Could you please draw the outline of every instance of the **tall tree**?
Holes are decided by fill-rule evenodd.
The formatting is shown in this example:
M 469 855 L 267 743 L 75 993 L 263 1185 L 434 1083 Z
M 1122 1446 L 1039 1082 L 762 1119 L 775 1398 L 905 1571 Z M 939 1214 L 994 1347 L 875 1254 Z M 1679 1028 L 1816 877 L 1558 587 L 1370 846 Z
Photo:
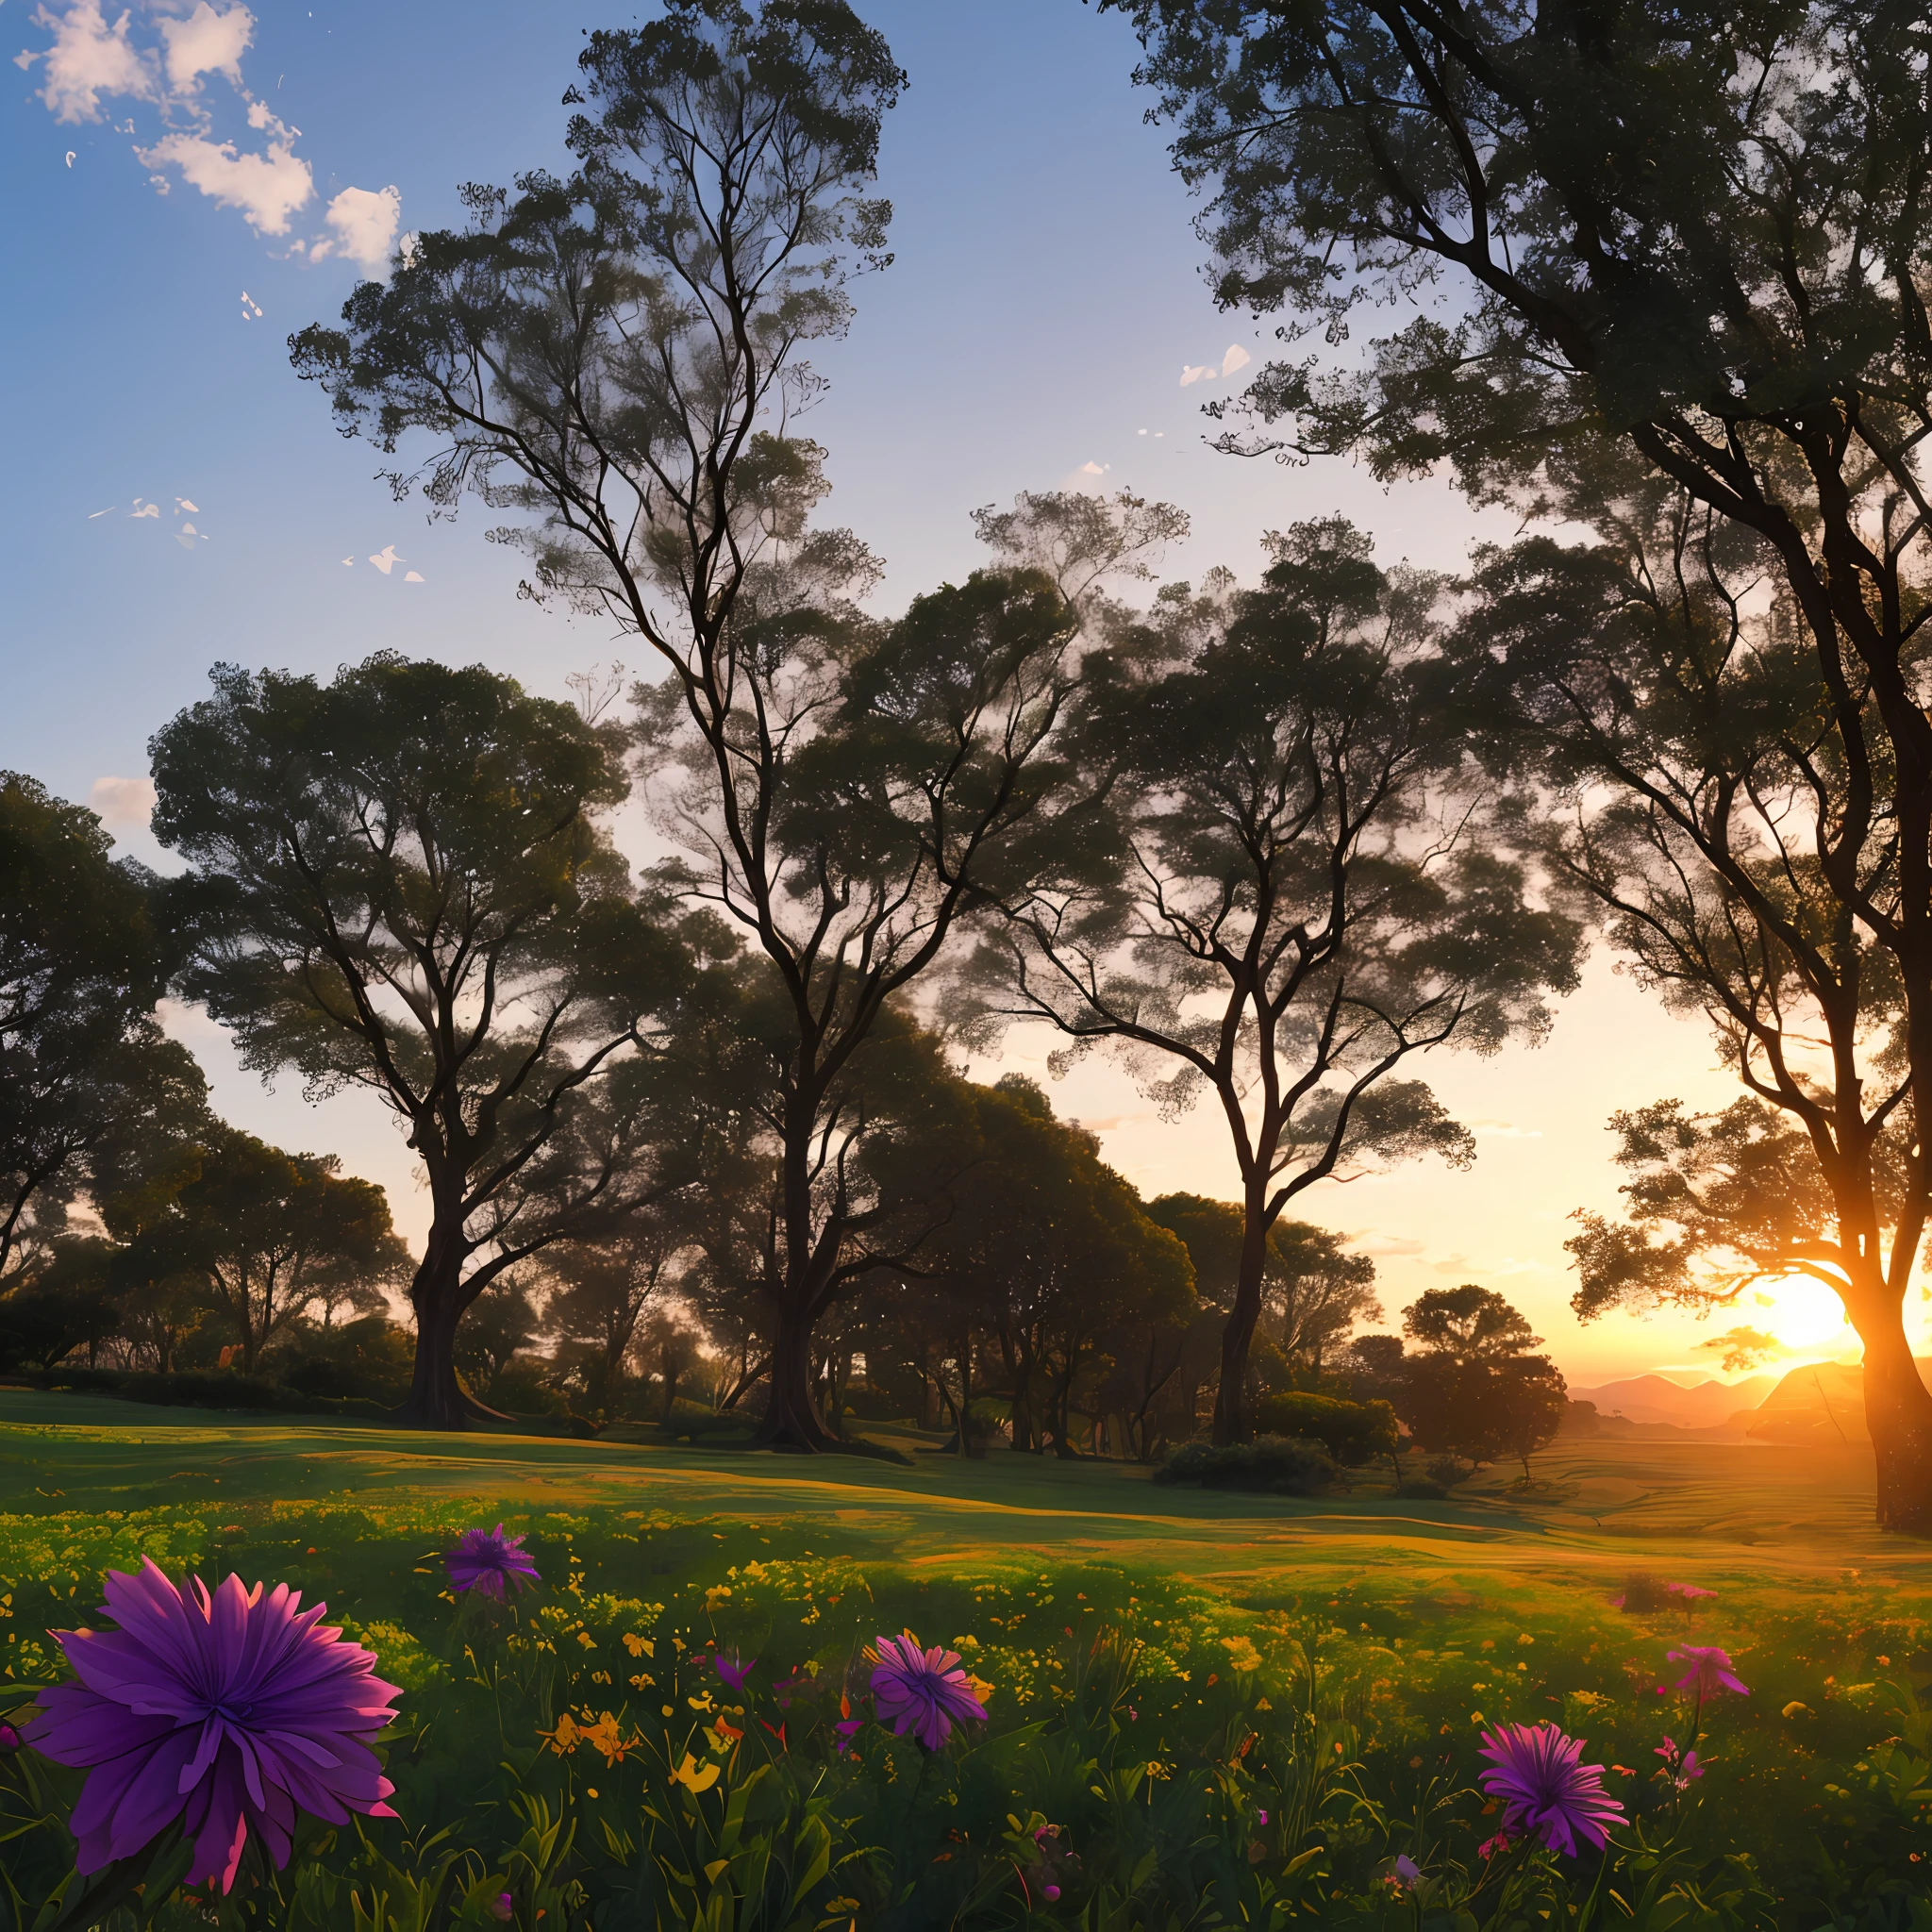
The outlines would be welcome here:
M 23 1252 L 61 1234 L 67 1203 L 84 1190 L 122 1187 L 178 1133 L 192 1131 L 204 1116 L 205 1081 L 186 1050 L 163 1037 L 154 1012 L 169 972 L 169 943 L 158 913 L 156 882 L 137 866 L 111 858 L 110 842 L 94 814 L 54 798 L 30 777 L 0 771 L 0 1286 L 30 1257 Z
M 160 1291 L 153 1312 L 166 1312 L 168 1285 L 190 1274 L 200 1278 L 206 1296 L 233 1338 L 243 1372 L 253 1374 L 264 1350 L 325 1295 L 339 1302 L 357 1287 L 406 1281 L 410 1274 L 408 1252 L 393 1230 L 387 1198 L 380 1186 L 342 1174 L 336 1157 L 286 1153 L 235 1128 L 219 1127 L 203 1136 L 164 1212 L 145 1216 L 121 1261 L 121 1274 Z
M 1162 593 L 1151 615 L 1088 659 L 1080 732 L 1090 808 L 1056 812 L 1024 849 L 1025 871 L 1002 894 L 1007 924 L 983 949 L 978 973 L 997 1019 L 1044 1018 L 1081 1047 L 1116 1049 L 1174 1113 L 1208 1094 L 1223 1112 L 1241 1186 L 1242 1242 L 1223 1344 L 1214 1428 L 1217 1442 L 1246 1438 L 1245 1365 L 1263 1306 L 1271 1228 L 1297 1194 L 1349 1167 L 1438 1152 L 1466 1161 L 1472 1143 L 1404 1063 L 1450 1041 L 1491 1051 L 1513 1030 L 1534 1033 L 1547 1023 L 1542 992 L 1573 984 L 1575 927 L 1559 910 L 1531 906 L 1505 817 L 1470 779 L 1457 668 L 1444 653 L 1434 580 L 1378 570 L 1360 532 L 1336 519 L 1297 525 L 1272 542 L 1275 558 L 1259 591 Z
M 640 694 L 642 758 L 663 826 L 687 853 L 690 885 L 739 922 L 767 960 L 788 1029 L 774 1049 L 779 1201 L 760 1291 L 772 1307 L 766 1445 L 812 1450 L 830 1441 L 812 1406 L 809 1339 L 846 1267 L 855 1063 L 890 1003 L 932 963 L 969 896 L 969 866 L 1033 800 L 1024 778 L 1058 716 L 1072 625 L 1052 585 L 1034 575 L 986 577 L 922 603 L 882 636 L 856 609 L 877 567 L 854 539 L 806 527 L 824 486 L 820 450 L 787 426 L 820 386 L 802 351 L 846 327 L 851 275 L 880 264 L 888 205 L 868 199 L 881 122 L 904 80 L 884 42 L 839 0 L 675 0 L 661 22 L 591 37 L 568 142 L 580 168 L 567 182 L 526 176 L 516 198 L 476 191 L 470 230 L 425 236 L 387 286 L 358 289 L 340 330 L 309 329 L 293 341 L 298 369 L 325 385 L 347 428 L 367 430 L 387 449 L 416 428 L 441 439 L 423 486 L 444 508 L 469 489 L 525 515 L 516 536 L 536 557 L 532 592 L 593 611 L 644 643 L 663 676 Z
M 1422 1448 L 1461 1455 L 1473 1461 L 1489 1461 L 1505 1453 L 1518 1457 L 1528 1478 L 1530 1456 L 1555 1439 L 1568 1401 L 1564 1379 L 1549 1357 L 1531 1353 L 1541 1342 L 1522 1315 L 1503 1296 L 1474 1284 L 1428 1291 L 1404 1310 L 1404 1332 L 1419 1346 L 1403 1359 L 1395 1398 L 1397 1411 Z
M 596 819 L 625 794 L 617 736 L 494 674 L 376 656 L 324 686 L 312 678 L 218 667 L 213 696 L 182 712 L 153 740 L 158 837 L 190 860 L 196 944 L 181 985 L 237 1034 L 244 1063 L 267 1074 L 292 1066 L 315 1094 L 355 1085 L 374 1091 L 400 1120 L 426 1174 L 432 1222 L 409 1291 L 417 1320 L 417 1362 L 406 1417 L 421 1426 L 456 1427 L 485 1413 L 458 1383 L 453 1345 L 461 1313 L 498 1274 L 558 1241 L 598 1231 L 686 1183 L 689 1103 L 666 1044 L 718 980 L 700 966 L 708 933 L 637 891 Z
M 591 1407 L 614 1415 L 644 1342 L 647 1324 L 657 1332 L 658 1350 L 667 1365 L 675 1358 L 675 1328 L 663 1312 L 673 1294 L 677 1262 L 691 1243 L 691 1229 L 674 1214 L 660 1211 L 638 1219 L 620 1239 L 607 1242 L 575 1244 L 559 1249 L 552 1266 L 553 1287 L 545 1311 L 548 1324 L 564 1341 L 583 1351 L 582 1380 Z
M 1880 1523 L 1932 1534 L 1932 1397 L 1912 1361 L 1901 1313 L 1932 1201 L 1932 1144 L 1917 1103 L 1932 1077 L 1932 727 L 1919 690 L 1929 525 L 1924 446 L 1932 423 L 1932 345 L 1923 292 L 1932 207 L 1922 187 L 1932 84 L 1917 0 L 1721 0 L 1560 10 L 1482 0 L 1446 11 L 1425 0 L 1323 0 L 1291 14 L 1267 0 L 1110 0 L 1135 13 L 1150 53 L 1143 73 L 1178 123 L 1177 163 L 1213 193 L 1205 219 L 1222 299 L 1341 340 L 1356 306 L 1392 296 L 1409 322 L 1341 363 L 1315 354 L 1265 368 L 1229 448 L 1357 453 L 1386 477 L 1450 461 L 1470 494 L 1592 528 L 1608 554 L 1563 575 L 1616 579 L 1641 622 L 1602 632 L 1545 693 L 1584 741 L 1559 761 L 1627 791 L 1638 825 L 1589 864 L 1648 974 L 1711 1017 L 1744 1086 L 1803 1132 L 1830 1207 L 1789 1254 L 1831 1279 L 1862 1340 Z M 1883 1210 L 1888 1168 L 1903 1177 L 1895 1214 Z M 1440 276 L 1446 305 L 1415 306 Z M 1761 575 L 1774 597 L 1739 598 Z

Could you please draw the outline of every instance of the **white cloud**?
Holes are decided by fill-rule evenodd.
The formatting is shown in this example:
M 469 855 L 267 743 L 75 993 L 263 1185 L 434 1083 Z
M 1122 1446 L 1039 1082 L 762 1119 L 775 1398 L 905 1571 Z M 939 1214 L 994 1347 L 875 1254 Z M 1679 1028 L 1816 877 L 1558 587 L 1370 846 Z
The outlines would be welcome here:
M 1180 379 L 1180 386 L 1186 387 L 1201 381 L 1214 379 L 1218 373 L 1214 365 L 1184 365 Z
M 1252 362 L 1253 358 L 1249 352 L 1239 344 L 1231 345 L 1225 353 L 1221 371 L 1223 377 L 1230 376 Z
M 33 14 L 34 23 L 55 34 L 53 44 L 43 52 L 47 72 L 39 96 L 59 122 L 72 124 L 101 119 L 99 99 L 103 93 L 149 100 L 158 97 L 158 79 L 153 57 L 134 45 L 128 34 L 129 15 L 125 9 L 110 26 L 98 0 L 74 0 L 63 13 L 44 4 Z
M 408 561 L 398 557 L 391 542 L 385 546 L 381 552 L 371 556 L 367 560 L 385 575 L 389 575 L 397 562 Z
M 425 581 L 420 573 L 413 571 L 408 571 L 403 580 L 407 583 L 421 583 Z
M 377 192 L 350 186 L 336 195 L 327 208 L 326 223 L 335 240 L 319 243 L 311 252 L 311 258 L 333 253 L 355 260 L 372 275 L 377 275 L 388 268 L 400 223 L 400 192 L 392 185 Z
M 202 74 L 218 72 L 239 90 L 242 86 L 240 60 L 252 42 L 256 20 L 245 6 L 236 5 L 219 12 L 205 0 L 199 0 L 186 19 L 163 19 L 159 29 L 164 42 L 167 75 L 172 90 L 184 94 L 196 91 Z
M 105 776 L 95 780 L 89 791 L 89 806 L 108 827 L 147 825 L 157 800 L 156 787 L 150 778 Z
M 1542 1139 L 1541 1130 L 1524 1127 L 1505 1120 L 1495 1119 L 1479 1119 L 1471 1123 L 1471 1133 L 1479 1138 L 1516 1139 Z
M 1425 1251 L 1425 1244 L 1421 1240 L 1391 1236 L 1373 1232 L 1347 1238 L 1347 1244 L 1362 1254 L 1377 1257 L 1395 1257 L 1418 1256 Z
M 307 161 L 292 154 L 292 131 L 268 115 L 272 137 L 266 154 L 240 151 L 232 142 L 218 142 L 205 134 L 169 133 L 151 147 L 136 151 L 142 163 L 155 171 L 169 165 L 177 167 L 187 182 L 223 206 L 238 209 L 259 234 L 279 236 L 289 232 L 291 216 L 313 197 L 312 173 Z
M 1110 466 L 1089 460 L 1059 479 L 1056 487 L 1062 492 L 1074 492 L 1092 495 L 1104 493 Z

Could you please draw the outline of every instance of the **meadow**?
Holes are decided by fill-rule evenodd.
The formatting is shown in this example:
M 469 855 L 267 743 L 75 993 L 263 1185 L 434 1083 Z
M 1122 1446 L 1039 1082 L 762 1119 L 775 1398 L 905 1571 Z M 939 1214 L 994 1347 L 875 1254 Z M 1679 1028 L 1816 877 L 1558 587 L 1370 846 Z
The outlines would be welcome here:
M 1915 1926 L 1932 1922 L 1932 1713 L 1919 1697 L 1931 1668 L 1932 1553 L 1869 1528 L 1857 1463 L 1802 1450 L 1686 1440 L 1559 1444 L 1530 1492 L 1493 1476 L 1442 1503 L 1398 1502 L 1371 1483 L 1320 1501 L 1261 1499 L 1158 1488 L 1126 1465 L 916 1456 L 913 1466 L 514 1437 L 445 1438 L 158 1411 L 97 1398 L 0 1391 L 0 1706 L 59 1672 L 47 1632 L 91 1617 L 107 1570 L 139 1564 L 291 1584 L 368 1648 L 402 1697 L 383 1747 L 398 1818 L 303 1828 L 286 1871 L 244 1861 L 229 1894 L 177 1891 L 165 1840 L 112 1897 L 75 1877 L 64 1820 L 80 1777 L 23 1749 L 3 1757 L 5 1905 L 14 1925 L 541 1926 L 1189 1926 L 1216 1924 Z M 1548 1719 L 1583 1740 L 1627 1819 L 1601 1856 L 1499 1840 L 1499 1805 L 1477 1786 L 1485 1731 Z M 870 1721 L 868 1646 L 906 1629 L 958 1650 L 985 1694 L 985 1716 L 933 1752 Z M 441 1557 L 458 1534 L 499 1521 L 522 1536 L 543 1582 L 502 1607 L 453 1595 Z M 1749 1690 L 1688 1709 L 1669 1650 L 1720 1645 Z M 1677 1781 L 1661 1747 L 1697 1723 L 1698 1776 Z

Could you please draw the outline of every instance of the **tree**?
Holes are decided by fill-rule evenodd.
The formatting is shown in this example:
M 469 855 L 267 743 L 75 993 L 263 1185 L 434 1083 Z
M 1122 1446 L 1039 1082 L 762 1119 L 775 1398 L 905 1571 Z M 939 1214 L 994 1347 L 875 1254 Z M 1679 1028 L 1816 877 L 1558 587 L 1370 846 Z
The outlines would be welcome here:
M 677 0 L 662 22 L 590 38 L 569 147 L 581 165 L 568 182 L 526 175 L 517 198 L 477 190 L 469 231 L 425 236 L 386 287 L 359 287 L 339 330 L 310 329 L 293 341 L 298 370 L 326 386 L 346 428 L 367 430 L 386 450 L 417 428 L 442 440 L 422 476 L 433 504 L 451 508 L 466 488 L 527 515 L 513 536 L 536 556 L 532 595 L 558 597 L 643 641 L 663 676 L 639 692 L 641 756 L 659 823 L 687 856 L 687 885 L 737 921 L 765 958 L 786 1029 L 773 1037 L 779 1209 L 757 1290 L 770 1305 L 768 1393 L 760 1443 L 801 1450 L 830 1445 L 811 1396 L 812 1327 L 846 1284 L 856 1064 L 888 1008 L 937 958 L 972 893 L 971 872 L 1036 802 L 1026 775 L 1051 736 L 1067 691 L 1072 622 L 1049 581 L 1025 573 L 985 575 L 924 600 L 883 633 L 857 609 L 878 567 L 855 539 L 807 527 L 825 487 L 819 447 L 789 433 L 790 417 L 818 391 L 803 348 L 846 327 L 851 275 L 879 264 L 888 206 L 868 199 L 881 121 L 904 81 L 883 41 L 836 0 L 772 0 L 757 12 L 727 0 Z
M 204 1113 L 205 1081 L 186 1050 L 163 1038 L 153 1010 L 169 974 L 170 948 L 152 877 L 136 866 L 111 859 L 110 842 L 94 814 L 54 798 L 31 777 L 0 771 L 0 1285 L 32 1257 L 22 1252 L 60 1235 L 69 1200 L 97 1184 L 118 1185 L 173 1134 L 192 1129 Z
M 410 1257 L 393 1229 L 385 1191 L 360 1178 L 342 1175 L 337 1157 L 285 1153 L 239 1129 L 219 1127 L 203 1137 L 163 1212 L 144 1216 L 120 1266 L 125 1276 L 160 1291 L 143 1301 L 155 1316 L 166 1309 L 168 1286 L 185 1276 L 199 1277 L 205 1295 L 234 1337 L 243 1374 L 254 1374 L 264 1350 L 322 1299 L 340 1304 L 360 1289 L 408 1276 Z M 125 1225 L 130 1216 L 124 1207 L 109 1214 L 109 1225 Z M 172 1335 L 162 1352 L 172 1355 Z
M 0 1295 L 0 1366 L 11 1368 L 26 1365 L 51 1370 L 77 1348 L 86 1347 L 89 1368 L 92 1368 L 101 1345 L 118 1327 L 122 1310 L 112 1284 L 113 1243 L 97 1237 L 60 1235 L 39 1247 L 30 1269 L 18 1272 L 8 1292 Z
M 1932 1533 L 1932 1397 L 1912 1361 L 1902 1313 L 1932 1199 L 1932 1144 L 1911 1097 L 1932 1080 L 1932 728 L 1918 688 L 1929 525 L 1923 455 L 1932 388 L 1921 265 L 1932 238 L 1932 205 L 1921 191 L 1928 90 L 1922 8 L 1904 0 L 1770 0 L 1559 12 L 1481 0 L 1446 16 L 1425 0 L 1325 0 L 1292 19 L 1268 1 L 1113 0 L 1136 12 L 1151 52 L 1143 74 L 1179 122 L 1176 163 L 1214 192 L 1206 218 L 1224 303 L 1290 312 L 1289 335 L 1320 325 L 1339 342 L 1358 302 L 1411 298 L 1445 275 L 1448 313 L 1424 311 L 1341 368 L 1315 356 L 1268 366 L 1246 395 L 1252 425 L 1225 447 L 1357 454 L 1386 477 L 1449 461 L 1472 496 L 1559 515 L 1599 540 L 1581 557 L 1543 543 L 1508 566 L 1543 581 L 1562 623 L 1534 652 L 1550 674 L 1524 708 L 1544 736 L 1561 719 L 1557 769 L 1578 779 L 1578 873 L 1599 891 L 1647 977 L 1709 1017 L 1744 1087 L 1803 1132 L 1830 1208 L 1786 1259 L 1832 1282 L 1862 1341 L 1880 1524 Z M 1889 1166 L 1906 1179 L 1890 1222 L 1880 1208 Z M 1592 791 L 1607 783 L 1626 802 L 1591 815 Z
M 551 1267 L 556 1285 L 546 1307 L 546 1320 L 566 1343 L 574 1343 L 586 1352 L 583 1378 L 590 1407 L 615 1414 L 637 1350 L 645 1342 L 646 1319 L 673 1386 L 676 1375 L 669 1366 L 676 1353 L 670 1330 L 657 1311 L 668 1298 L 677 1260 L 690 1244 L 690 1230 L 662 1210 L 641 1220 L 618 1241 L 564 1246 Z
M 1023 1076 L 1008 1074 L 994 1086 L 973 1089 L 979 1154 L 955 1188 L 955 1211 L 941 1235 L 943 1258 L 935 1282 L 960 1342 L 956 1359 L 970 1359 L 971 1333 L 977 1326 L 997 1348 L 1012 1397 L 1012 1445 L 1070 1458 L 1077 1453 L 1071 1420 L 1083 1381 L 1103 1386 L 1111 1369 L 1125 1371 L 1116 1393 L 1140 1453 L 1151 1404 L 1180 1366 L 1180 1346 L 1194 1310 L 1192 1272 L 1183 1241 L 1147 1217 L 1133 1188 L 1101 1159 L 1096 1136 L 1056 1118 L 1043 1091 Z
M 1434 1151 L 1463 1162 L 1473 1144 L 1422 1082 L 1400 1075 L 1410 1057 L 1451 1041 L 1491 1051 L 1510 1033 L 1545 1027 L 1544 989 L 1574 983 L 1575 926 L 1559 909 L 1531 908 L 1505 819 L 1469 781 L 1456 666 L 1444 656 L 1434 580 L 1378 570 L 1360 533 L 1336 520 L 1300 525 L 1271 541 L 1275 559 L 1258 591 L 1163 592 L 1152 617 L 1089 659 L 1080 731 L 1089 806 L 1054 814 L 1024 852 L 1028 870 L 1003 893 L 1006 927 L 982 949 L 978 972 L 997 1016 L 1046 1019 L 1081 1049 L 1102 1043 L 1122 1053 L 1171 1114 L 1209 1094 L 1223 1112 L 1241 1184 L 1242 1242 L 1223 1344 L 1214 1428 L 1217 1443 L 1246 1438 L 1245 1369 L 1265 1298 L 1270 1232 L 1291 1199 L 1338 1172 Z
M 618 737 L 478 666 L 458 671 L 379 654 L 332 681 L 218 667 L 213 696 L 182 712 L 153 740 L 158 837 L 190 860 L 194 949 L 180 984 L 237 1034 L 243 1062 L 265 1074 L 292 1066 L 316 1094 L 353 1085 L 373 1090 L 399 1118 L 426 1174 L 432 1221 L 409 1292 L 417 1322 L 417 1368 L 404 1417 L 420 1426 L 455 1427 L 488 1414 L 458 1384 L 453 1346 L 462 1312 L 499 1273 L 563 1240 L 602 1230 L 688 1182 L 684 1131 L 691 1108 L 667 1042 L 679 1024 L 696 1025 L 721 978 L 703 965 L 718 936 L 633 885 L 596 817 L 625 795 Z
M 529 1281 L 523 1274 L 507 1272 L 497 1274 L 476 1296 L 458 1338 L 456 1360 L 467 1383 L 489 1394 L 518 1356 L 544 1332 L 544 1320 L 534 1300 Z
M 1563 1377 L 1548 1358 L 1529 1353 L 1541 1343 L 1520 1312 L 1495 1292 L 1472 1283 L 1455 1289 L 1428 1291 L 1404 1310 L 1404 1332 L 1418 1347 L 1402 1360 L 1395 1403 L 1397 1412 L 1423 1449 L 1459 1455 L 1474 1462 L 1489 1461 L 1506 1451 L 1520 1457 L 1527 1479 L 1530 1455 L 1555 1439 L 1568 1400 Z

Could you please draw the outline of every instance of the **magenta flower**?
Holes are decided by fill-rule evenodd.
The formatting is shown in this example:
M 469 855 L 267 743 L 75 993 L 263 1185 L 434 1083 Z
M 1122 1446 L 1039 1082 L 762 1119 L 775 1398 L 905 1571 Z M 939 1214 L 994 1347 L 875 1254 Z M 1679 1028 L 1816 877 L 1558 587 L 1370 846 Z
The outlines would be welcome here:
M 1675 1686 L 1681 1691 L 1693 1691 L 1700 1700 L 1720 1690 L 1727 1690 L 1740 1695 L 1750 1695 L 1748 1690 L 1734 1674 L 1731 1659 L 1723 1649 L 1713 1646 L 1686 1645 L 1667 1653 L 1665 1660 L 1684 1662 L 1690 1667 Z
M 864 1719 L 846 1719 L 836 1723 L 834 1726 L 837 1740 L 835 1750 L 841 1756 L 850 1753 L 858 1732 L 864 1727 Z
M 1654 1753 L 1666 1760 L 1666 1773 L 1677 1790 L 1686 1790 L 1691 1781 L 1703 1775 L 1695 1750 L 1682 1751 L 1672 1738 L 1666 1736 Z
M 870 1681 L 879 1720 L 891 1724 L 897 1736 L 912 1733 L 927 1751 L 941 1748 L 957 1722 L 984 1721 L 985 1712 L 964 1673 L 958 1654 L 938 1647 L 923 1652 L 909 1631 L 901 1637 L 878 1639 L 879 1660 Z
M 491 1916 L 502 1922 L 509 1922 L 514 1916 L 514 1904 L 512 1894 L 508 1892 L 501 1892 L 489 1908 Z
M 758 1662 L 757 1657 L 741 1664 L 720 1653 L 712 1657 L 717 1674 L 731 1691 L 743 1695 L 746 1679 Z
M 523 1536 L 507 1537 L 500 1522 L 493 1531 L 475 1529 L 464 1532 L 443 1559 L 453 1588 L 459 1593 L 475 1591 L 500 1602 L 514 1591 L 541 1581 L 537 1568 L 524 1548 Z
M 24 1741 L 21 1732 L 11 1723 L 0 1722 L 0 1751 L 10 1754 L 19 1751 L 23 1746 Z
M 194 1844 L 188 1882 L 231 1887 L 251 1830 L 278 1868 L 287 1861 L 297 1810 L 339 1825 L 354 1811 L 389 1818 L 391 1787 L 367 1742 L 391 1720 L 397 1689 L 374 1676 L 375 1656 L 321 1624 L 325 1605 L 299 1612 L 300 1595 L 285 1586 L 249 1591 L 232 1573 L 212 1594 L 198 1577 L 188 1594 L 146 1558 L 140 1575 L 108 1573 L 105 1607 L 121 1627 L 54 1632 L 78 1679 L 45 1690 L 25 1740 L 52 1760 L 90 1771 L 71 1822 L 83 1874 L 140 1851 L 178 1817 Z
M 1491 1768 L 1481 1774 L 1483 1790 L 1505 1801 L 1504 1832 L 1536 1833 L 1544 1844 L 1575 1857 L 1578 1838 L 1588 1846 L 1602 1847 L 1610 1824 L 1626 1822 L 1623 1808 L 1603 1789 L 1604 1767 L 1581 1763 L 1582 1740 L 1572 1739 L 1547 1721 L 1537 1725 L 1507 1724 L 1483 1735 L 1483 1754 L 1491 1759 Z
M 1689 1584 L 1668 1582 L 1663 1586 L 1666 1591 L 1690 1602 L 1714 1599 L 1718 1593 L 1711 1590 Z

